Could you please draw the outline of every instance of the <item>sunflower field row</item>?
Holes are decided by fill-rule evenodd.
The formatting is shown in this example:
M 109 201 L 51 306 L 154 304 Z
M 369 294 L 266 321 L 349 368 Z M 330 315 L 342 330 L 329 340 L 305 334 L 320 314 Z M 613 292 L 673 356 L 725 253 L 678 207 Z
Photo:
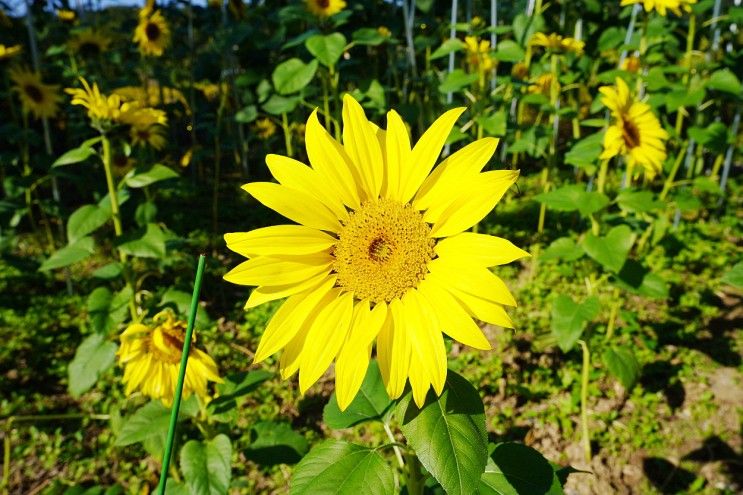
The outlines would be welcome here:
M 144 0 L 144 4 L 0 0 L 0 340 L 0 434 L 3 442 L 0 493 L 61 495 L 168 494 L 414 495 L 733 494 L 743 492 L 743 285 L 741 171 L 743 163 L 743 5 L 731 0 L 451 0 L 245 0 Z

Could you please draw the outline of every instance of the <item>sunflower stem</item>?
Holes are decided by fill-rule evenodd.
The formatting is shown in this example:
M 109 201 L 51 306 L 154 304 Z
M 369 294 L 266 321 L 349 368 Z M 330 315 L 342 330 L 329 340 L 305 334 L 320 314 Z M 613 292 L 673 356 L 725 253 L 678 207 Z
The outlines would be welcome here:
M 687 143 L 685 140 L 679 148 L 679 152 L 674 162 L 671 170 L 665 182 L 662 190 L 659 196 L 660 201 L 664 200 L 671 188 L 675 179 L 675 177 L 679 169 L 687 148 Z
M 686 51 L 685 56 L 687 65 L 687 71 L 683 78 L 683 83 L 688 89 L 692 68 L 691 59 L 696 31 L 696 16 L 692 14 L 689 19 L 686 44 Z M 685 111 L 685 107 L 681 106 L 677 110 L 675 128 L 676 133 L 680 135 L 682 130 Z
M 292 141 L 291 136 L 291 131 L 289 127 L 288 118 L 285 112 L 282 115 L 282 129 L 283 131 L 287 156 L 291 158 L 293 157 Z
M 411 452 L 405 454 L 407 470 L 406 488 L 409 495 L 422 495 L 424 492 L 424 480 L 422 475 L 420 462 L 415 453 Z
M 186 334 L 184 340 L 177 383 L 175 388 L 168 432 L 163 455 L 159 484 L 156 493 L 159 495 L 164 495 L 173 447 L 179 407 L 180 406 L 187 364 L 193 332 L 194 325 L 198 307 L 199 296 L 205 263 L 205 255 L 201 254 L 199 256 L 188 320 Z
M 583 361 L 582 359 L 581 390 L 580 396 L 581 402 L 581 419 L 582 443 L 586 462 L 590 464 L 591 460 L 591 449 L 588 422 L 587 403 L 589 375 L 590 361 L 590 351 L 585 341 L 579 340 L 578 342 L 582 349 Z

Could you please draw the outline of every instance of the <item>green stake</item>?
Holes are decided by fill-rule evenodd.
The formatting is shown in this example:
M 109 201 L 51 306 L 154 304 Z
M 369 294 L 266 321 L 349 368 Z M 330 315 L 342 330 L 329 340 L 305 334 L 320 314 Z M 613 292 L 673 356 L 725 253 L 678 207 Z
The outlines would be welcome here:
M 199 256 L 187 326 L 180 365 L 178 379 L 175 391 L 166 443 L 162 461 L 162 467 L 157 492 L 158 495 L 164 495 L 174 440 L 179 409 L 192 337 L 193 330 L 198 307 L 198 303 L 205 262 L 205 254 Z

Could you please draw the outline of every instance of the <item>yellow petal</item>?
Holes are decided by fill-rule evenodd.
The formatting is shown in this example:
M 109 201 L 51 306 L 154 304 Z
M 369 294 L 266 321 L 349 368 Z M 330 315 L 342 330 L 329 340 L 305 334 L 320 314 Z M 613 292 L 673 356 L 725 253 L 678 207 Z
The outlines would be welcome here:
M 309 193 L 324 204 L 341 221 L 348 221 L 348 213 L 339 196 L 334 194 L 332 190 L 328 188 L 328 183 L 316 172 L 311 168 L 300 162 L 291 158 L 270 153 L 266 158 L 266 162 L 272 175 L 284 186 Z
M 499 142 L 497 138 L 490 137 L 477 140 L 452 154 L 441 163 L 434 170 L 426 179 L 416 195 L 413 205 L 417 210 L 424 210 L 438 204 L 447 203 L 447 198 L 458 195 L 468 187 L 468 183 L 477 175 L 492 157 Z
M 310 328 L 305 341 L 305 348 L 302 352 L 299 380 L 300 391 L 303 395 L 326 371 L 337 355 L 348 334 L 353 313 L 353 294 L 349 292 L 341 293 L 340 289 L 334 289 L 338 291 L 338 296 L 322 310 Z
M 507 171 L 500 170 L 486 172 L 479 175 L 477 181 L 473 183 L 471 189 L 461 194 L 452 201 L 439 217 L 432 219 L 428 209 L 424 215 L 424 220 L 433 224 L 431 235 L 435 237 L 444 237 L 459 233 L 471 227 L 487 215 L 494 207 L 508 189 L 518 178 L 518 171 Z
M 394 299 L 389 306 L 389 315 L 379 334 L 377 341 L 377 355 L 381 373 L 388 395 L 394 399 L 401 396 L 406 384 L 412 351 L 410 341 L 405 330 L 400 299 Z
M 244 185 L 243 189 L 253 196 L 261 203 L 289 219 L 306 226 L 328 231 L 337 232 L 341 229 L 341 225 L 337 217 L 321 202 L 305 191 L 290 188 L 274 183 L 256 182 Z
M 401 186 L 400 182 L 403 169 L 411 164 L 411 147 L 407 129 L 402 119 L 396 111 L 392 110 L 387 113 L 386 152 L 386 162 L 385 179 L 383 187 L 383 195 L 392 199 L 400 200 L 401 194 Z
M 273 286 L 261 286 L 257 287 L 253 290 L 244 307 L 245 310 L 256 307 L 269 301 L 280 299 L 312 289 L 316 287 L 325 281 L 331 279 L 335 281 L 336 277 L 328 276 L 328 274 L 323 272 L 302 282 L 292 284 Z
M 405 321 L 405 330 L 409 336 L 414 355 L 418 358 L 418 362 L 423 368 L 428 381 L 434 388 L 437 394 L 441 392 L 445 383 L 447 370 L 446 361 L 446 351 L 438 320 L 434 311 L 426 299 L 421 297 L 417 290 L 413 289 L 408 291 L 402 299 Z M 421 391 L 423 400 L 425 400 L 425 391 Z M 426 383 L 426 392 L 429 387 Z M 411 372 L 413 367 L 411 361 Z
M 474 264 L 488 267 L 510 263 L 515 260 L 525 257 L 530 256 L 527 252 L 520 249 L 507 240 L 502 238 L 478 233 L 463 232 L 454 236 L 440 240 L 435 247 L 435 251 L 438 256 L 459 264 Z
M 343 140 L 344 148 L 356 169 L 361 180 L 360 186 L 362 199 L 375 199 L 379 196 L 383 180 L 383 160 L 378 140 L 360 104 L 349 94 L 344 94 L 342 116 L 343 122 Z
M 450 133 L 459 116 L 466 110 L 463 106 L 448 111 L 438 118 L 421 137 L 413 148 L 409 167 L 405 169 L 401 182 L 402 186 L 400 200 L 407 203 L 415 194 L 435 164 Z
M 257 257 L 244 262 L 234 268 L 223 277 L 226 281 L 240 285 L 271 286 L 276 286 L 300 283 L 319 274 L 329 272 L 333 259 L 329 254 L 319 254 L 318 255 L 296 256 L 291 261 L 278 258 L 264 257 Z
M 445 333 L 455 340 L 474 348 L 488 351 L 492 348 L 479 326 L 475 323 L 462 306 L 448 291 L 438 285 L 430 277 L 419 284 L 419 291 L 428 301 L 436 313 Z
M 337 242 L 335 238 L 320 230 L 300 225 L 276 225 L 246 232 L 226 233 L 224 238 L 229 249 L 248 258 L 259 256 L 284 255 L 304 255 L 318 253 L 329 249 Z
M 317 117 L 317 110 L 315 110 L 307 121 L 305 138 L 306 148 L 310 163 L 320 176 L 324 178 L 329 186 L 333 188 L 337 194 L 345 204 L 355 210 L 359 208 L 360 201 L 356 185 L 357 181 L 352 174 L 353 166 L 343 147 L 323 128 Z
M 516 302 L 503 281 L 488 269 L 477 265 L 461 265 L 450 263 L 441 257 L 431 261 L 428 266 L 431 273 L 438 280 L 446 280 L 450 286 L 459 290 L 503 305 L 516 306 Z
M 446 281 L 432 276 L 433 279 L 438 286 L 442 287 L 472 316 L 484 322 L 508 328 L 513 328 L 514 326 L 510 318 L 502 305 L 485 298 L 446 285 Z

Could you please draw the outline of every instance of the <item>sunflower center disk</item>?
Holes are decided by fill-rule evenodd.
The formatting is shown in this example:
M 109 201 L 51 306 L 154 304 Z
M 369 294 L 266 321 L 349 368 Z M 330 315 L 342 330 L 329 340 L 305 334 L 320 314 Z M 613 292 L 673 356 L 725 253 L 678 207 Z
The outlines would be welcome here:
M 25 92 L 30 99 L 37 103 L 41 103 L 44 99 L 44 96 L 40 88 L 32 84 L 29 84 L 24 87 Z
M 409 205 L 386 199 L 363 203 L 359 210 L 351 213 L 351 218 L 341 231 L 335 247 L 333 269 L 337 275 L 337 284 L 344 289 L 353 292 L 358 299 L 369 299 L 375 303 L 391 301 L 404 295 L 406 291 L 417 286 L 428 272 L 427 264 L 434 256 L 435 240 L 430 237 L 430 227 L 423 219 L 421 214 Z
M 174 364 L 180 362 L 184 339 L 184 330 L 178 325 L 166 325 L 157 326 L 153 331 L 150 337 L 149 346 L 149 350 L 158 361 Z
M 155 41 L 159 38 L 160 34 L 160 29 L 157 24 L 151 22 L 146 25 L 145 29 L 145 33 L 147 37 L 150 41 Z
M 622 133 L 625 144 L 627 148 L 631 149 L 636 147 L 640 145 L 640 134 L 638 129 L 636 125 L 630 119 L 623 119 Z

